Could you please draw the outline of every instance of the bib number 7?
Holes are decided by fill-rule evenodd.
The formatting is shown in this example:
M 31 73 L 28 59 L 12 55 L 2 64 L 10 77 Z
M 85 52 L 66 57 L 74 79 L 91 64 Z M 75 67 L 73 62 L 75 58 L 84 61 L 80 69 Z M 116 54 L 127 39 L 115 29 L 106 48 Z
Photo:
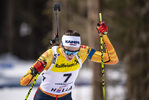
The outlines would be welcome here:
M 66 77 L 65 82 L 64 80 L 65 84 L 72 75 L 72 73 L 68 73 L 70 74 L 65 74 L 62 76 Z

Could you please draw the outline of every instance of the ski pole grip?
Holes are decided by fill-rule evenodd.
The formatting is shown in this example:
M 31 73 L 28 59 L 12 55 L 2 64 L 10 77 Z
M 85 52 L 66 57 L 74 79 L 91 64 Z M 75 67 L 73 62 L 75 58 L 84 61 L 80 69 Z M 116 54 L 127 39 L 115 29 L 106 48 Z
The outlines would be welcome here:
M 99 15 L 100 23 L 102 20 L 102 14 L 100 12 Z M 104 34 L 107 34 L 109 32 L 104 32 Z M 102 34 L 101 35 L 102 37 Z

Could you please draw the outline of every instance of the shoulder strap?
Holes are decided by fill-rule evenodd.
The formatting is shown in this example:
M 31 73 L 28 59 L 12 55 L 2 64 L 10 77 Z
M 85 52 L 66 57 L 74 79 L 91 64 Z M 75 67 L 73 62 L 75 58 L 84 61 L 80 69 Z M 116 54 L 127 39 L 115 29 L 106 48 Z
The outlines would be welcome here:
M 79 54 L 77 54 L 76 57 L 80 65 L 81 68 L 82 66 L 82 62 L 80 58 Z
M 57 60 L 57 58 L 59 54 L 57 52 L 58 46 L 54 46 L 52 47 L 53 55 L 53 59 L 52 64 L 55 64 Z
M 52 69 L 53 65 L 56 63 L 57 59 L 57 58 L 59 55 L 57 52 L 58 46 L 54 46 L 52 47 L 53 55 L 53 60 L 51 65 L 48 70 Z

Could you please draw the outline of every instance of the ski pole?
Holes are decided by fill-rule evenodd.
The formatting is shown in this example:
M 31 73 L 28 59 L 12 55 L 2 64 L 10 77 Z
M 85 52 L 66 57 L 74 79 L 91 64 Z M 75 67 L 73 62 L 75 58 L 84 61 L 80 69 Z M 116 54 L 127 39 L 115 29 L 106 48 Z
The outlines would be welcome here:
M 59 41 L 59 28 L 57 16 L 57 10 L 60 11 L 61 11 L 61 6 L 60 8 L 61 4 L 62 3 L 56 3 L 58 4 L 54 4 L 53 11 L 54 9 L 56 22 L 56 27 L 57 33 L 55 39 L 58 44 Z
M 32 90 L 32 88 L 33 88 L 36 81 L 39 75 L 38 72 L 29 90 L 26 96 L 25 100 L 27 100 Z
M 100 37 L 100 42 L 101 46 L 100 44 L 101 50 L 101 60 L 102 74 L 102 86 L 103 96 L 103 100 L 105 100 L 105 87 L 104 74 L 104 67 L 103 54 L 103 42 L 102 35 L 103 34 L 99 33 Z M 100 23 L 102 20 L 102 15 L 103 14 L 99 13 Z

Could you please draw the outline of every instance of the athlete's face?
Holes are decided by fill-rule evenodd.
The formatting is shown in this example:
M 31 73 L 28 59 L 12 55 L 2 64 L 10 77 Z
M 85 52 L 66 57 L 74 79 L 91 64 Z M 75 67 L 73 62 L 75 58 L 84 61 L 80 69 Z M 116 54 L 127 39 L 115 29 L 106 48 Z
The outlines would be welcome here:
M 64 46 L 62 47 L 62 51 L 64 55 L 64 57 L 65 57 L 67 61 L 71 61 L 79 51 L 79 47 L 72 47 Z

